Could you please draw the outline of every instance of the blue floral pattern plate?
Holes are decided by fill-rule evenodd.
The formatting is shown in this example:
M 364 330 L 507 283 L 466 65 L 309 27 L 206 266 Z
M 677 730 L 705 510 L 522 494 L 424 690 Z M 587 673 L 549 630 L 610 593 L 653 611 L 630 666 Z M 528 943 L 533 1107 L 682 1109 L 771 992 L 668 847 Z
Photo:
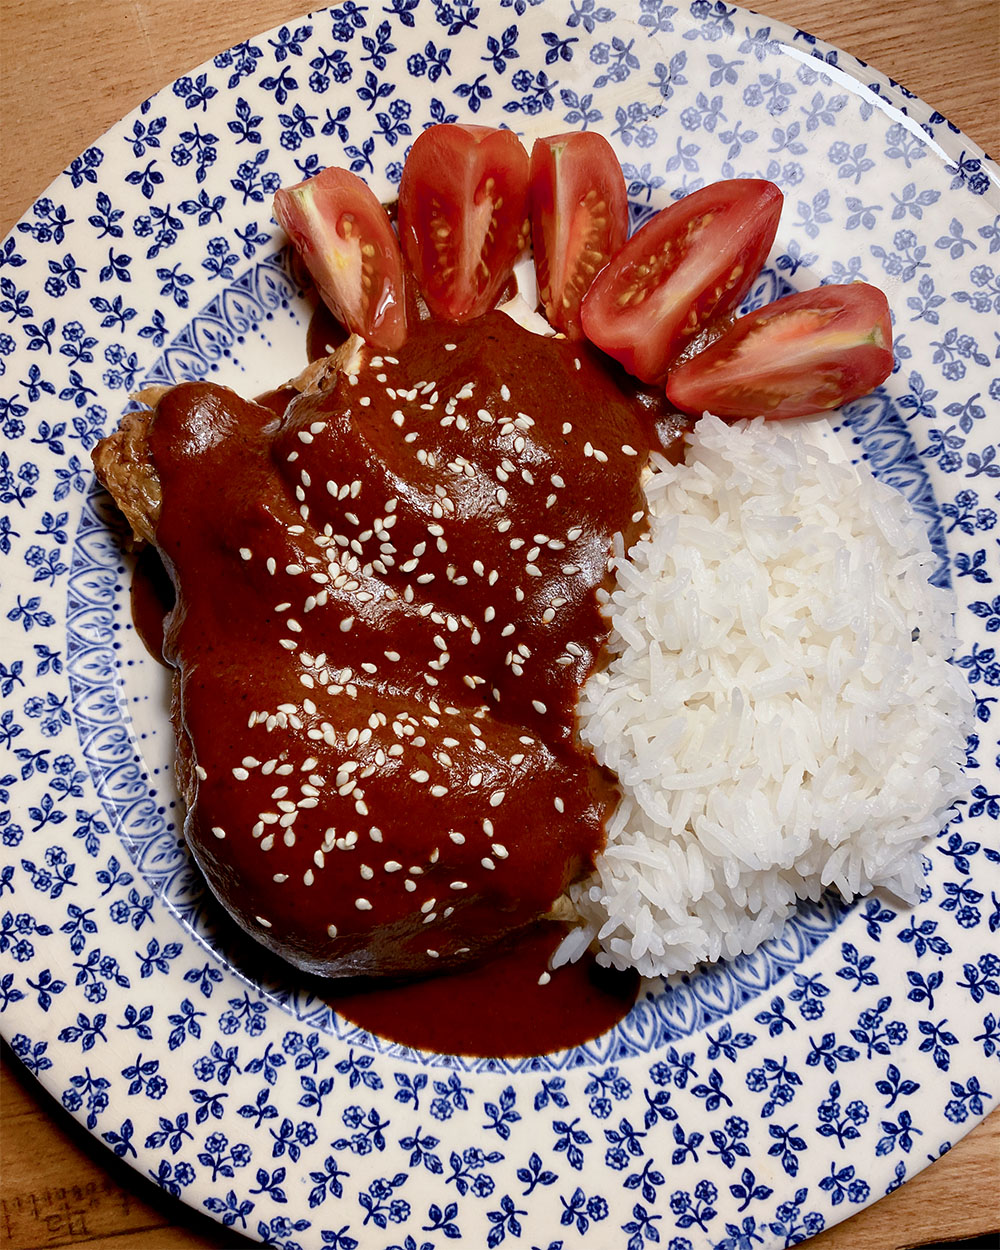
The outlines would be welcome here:
M 940 115 L 853 57 L 721 0 L 613 6 L 617 0 L 402 0 L 346 2 L 233 47 L 158 93 L 82 154 L 30 208 L 0 249 L 0 556 L 3 613 L 0 655 L 0 1011 L 5 1035 L 22 1061 L 100 1141 L 168 1191 L 239 1231 L 288 1249 L 436 1250 L 456 1240 L 472 1246 L 735 1248 L 792 1245 L 901 1184 L 983 1116 L 1000 1097 L 1000 775 L 998 769 L 1000 570 L 996 538 L 1000 419 L 1000 187 L 995 166 Z M 269 214 L 272 191 L 332 163 L 347 164 L 390 198 L 411 139 L 426 124 L 455 119 L 507 125 L 530 138 L 572 128 L 601 130 L 621 155 L 634 222 L 716 177 L 768 176 L 787 194 L 777 244 L 748 306 L 815 284 L 865 279 L 885 288 L 895 315 L 897 369 L 882 389 L 842 412 L 842 437 L 924 515 L 938 559 L 935 578 L 958 589 L 959 664 L 977 699 L 968 741 L 968 795 L 927 855 L 923 898 L 910 908 L 887 896 L 805 908 L 755 955 L 650 987 L 623 1024 L 586 1047 L 505 1063 L 417 1053 L 377 1039 L 337 1017 L 289 972 L 261 983 L 204 894 L 180 838 L 164 671 L 146 655 L 132 630 L 120 529 L 90 470 L 89 452 L 140 385 L 210 376 L 252 394 L 295 372 L 304 361 L 305 300 Z

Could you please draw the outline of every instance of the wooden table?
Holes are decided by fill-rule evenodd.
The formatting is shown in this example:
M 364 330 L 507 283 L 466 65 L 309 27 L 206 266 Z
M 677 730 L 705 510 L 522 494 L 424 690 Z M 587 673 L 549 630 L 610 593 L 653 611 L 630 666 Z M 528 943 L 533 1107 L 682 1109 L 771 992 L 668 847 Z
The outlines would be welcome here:
M 306 6 L 287 0 L 0 0 L 0 137 L 3 175 L 0 185 L 0 237 L 78 152 L 150 93 L 232 43 L 299 15 Z M 11 1249 L 85 1245 L 91 1250 L 182 1250 L 250 1244 L 173 1200 L 111 1156 L 35 1085 L 5 1050 L 0 1068 L 0 1241 Z M 989 0 L 762 0 L 769 16 L 790 22 L 860 56 L 923 97 L 988 151 L 1000 154 L 1000 6 Z M 1000 1110 L 944 1157 L 895 1193 L 812 1241 L 815 1250 L 891 1250 L 990 1233 L 1000 1228 Z

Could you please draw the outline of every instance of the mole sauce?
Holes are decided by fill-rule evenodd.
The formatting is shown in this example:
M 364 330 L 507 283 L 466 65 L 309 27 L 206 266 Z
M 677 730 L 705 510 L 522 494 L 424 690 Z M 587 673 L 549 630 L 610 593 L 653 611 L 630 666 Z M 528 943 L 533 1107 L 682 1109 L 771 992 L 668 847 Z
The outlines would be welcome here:
M 351 978 L 331 987 L 330 1002 L 353 1022 L 407 1044 L 447 1052 L 516 1055 L 575 1045 L 612 1026 L 634 1002 L 636 977 L 596 971 L 590 960 L 539 979 L 563 929 L 551 919 L 556 899 L 589 870 L 617 795 L 613 781 L 575 741 L 575 702 L 607 636 L 596 598 L 616 531 L 632 543 L 645 525 L 640 476 L 651 448 L 670 451 L 679 430 L 661 398 L 636 392 L 609 361 L 584 343 L 540 339 L 497 311 L 461 327 L 422 320 L 396 359 L 362 347 L 357 371 L 315 395 L 275 390 L 255 404 L 211 383 L 182 384 L 161 399 L 149 440 L 164 499 L 155 535 L 178 588 L 162 650 L 178 671 L 174 712 L 188 841 L 214 892 L 254 938 L 308 972 Z M 132 593 L 143 639 L 156 635 L 140 585 L 153 562 L 142 557 Z M 329 326 L 313 324 L 311 353 L 330 342 Z M 358 982 L 374 975 L 425 979 Z

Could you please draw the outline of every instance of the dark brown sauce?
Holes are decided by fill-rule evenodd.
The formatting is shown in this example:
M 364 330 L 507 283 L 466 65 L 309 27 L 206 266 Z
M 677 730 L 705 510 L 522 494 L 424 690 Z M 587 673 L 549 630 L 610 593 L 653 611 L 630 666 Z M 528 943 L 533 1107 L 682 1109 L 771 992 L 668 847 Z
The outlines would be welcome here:
M 322 301 L 315 308 L 308 324 L 306 335 L 307 359 L 312 362 L 329 355 L 347 339 L 347 331 Z
M 148 653 L 160 663 L 169 667 L 163 657 L 164 627 L 165 618 L 174 605 L 175 597 L 173 585 L 156 548 L 148 545 L 139 554 L 133 570 L 130 592 L 132 617 L 135 630 Z
M 628 1013 L 634 1003 L 639 979 L 635 975 L 599 969 L 591 957 L 542 977 L 562 931 L 550 921 L 524 928 L 524 916 L 513 911 L 514 901 L 504 901 L 502 911 L 485 896 L 474 908 L 471 932 L 445 925 L 440 974 L 408 981 L 356 977 L 322 983 L 329 988 L 327 1000 L 340 1014 L 364 1028 L 405 1045 L 432 1051 L 500 1057 L 526 1056 L 576 1046 L 607 1031 Z M 250 407 L 211 390 L 181 388 L 162 408 L 164 428 L 172 417 L 186 429 L 186 443 L 153 438 L 157 461 L 172 508 L 158 530 L 158 541 L 165 541 L 187 592 L 182 599 L 184 610 L 167 644 L 175 659 L 186 650 L 191 672 L 199 672 L 199 661 L 218 663 L 208 638 L 219 629 L 220 611 L 226 611 L 226 645 L 238 648 L 259 640 L 262 621 L 267 635 L 274 633 L 269 610 L 275 595 L 268 580 L 263 599 L 250 605 L 257 610 L 258 623 L 251 629 L 245 606 L 230 598 L 233 588 L 230 570 L 234 552 L 245 539 L 239 526 L 228 519 L 241 513 L 267 521 L 267 513 L 246 513 L 248 502 L 258 499 L 271 457 L 294 446 L 299 430 L 319 429 L 323 421 L 334 421 L 344 397 L 332 401 L 327 397 L 297 401 L 295 415 L 274 442 Z M 532 410 L 542 412 L 564 394 L 566 363 L 576 351 L 588 377 L 587 395 L 606 422 L 602 407 L 625 398 L 633 405 L 630 419 L 621 408 L 602 439 L 613 453 L 626 435 L 642 453 L 658 445 L 669 453 L 677 444 L 678 427 L 662 396 L 632 381 L 587 345 L 552 344 L 551 355 L 536 358 L 537 339 L 517 333 L 503 317 L 499 322 L 484 320 L 485 330 L 478 330 L 477 351 L 499 339 L 514 376 L 534 385 Z M 564 589 L 565 599 L 581 617 L 571 635 L 587 642 L 588 652 L 557 683 L 554 659 L 562 643 L 544 641 L 548 628 L 529 639 L 544 662 L 523 694 L 511 690 L 510 724 L 548 724 L 548 741 L 577 771 L 566 797 L 567 812 L 559 838 L 581 837 L 580 851 L 571 854 L 568 881 L 581 869 L 584 852 L 592 853 L 582 826 L 592 826 L 596 835 L 609 793 L 595 772 L 588 775 L 585 760 L 575 761 L 572 733 L 574 687 L 583 679 L 601 642 L 586 592 L 576 600 L 572 589 Z M 318 971 L 315 954 L 326 944 L 325 923 L 304 924 L 303 907 L 310 912 L 321 902 L 321 890 L 273 889 L 272 933 L 260 931 L 250 901 L 239 907 L 239 890 L 231 883 L 234 872 L 248 889 L 248 899 L 263 896 L 262 881 L 249 880 L 287 866 L 297 879 L 310 864 L 309 857 L 285 851 L 283 863 L 270 854 L 258 868 L 259 853 L 241 863 L 230 860 L 232 842 L 220 844 L 205 836 L 205 828 L 217 820 L 237 829 L 251 824 L 258 803 L 236 812 L 251 787 L 247 782 L 216 797 L 213 818 L 205 816 L 204 784 L 200 789 L 202 814 L 195 816 L 196 854 L 211 883 L 234 905 L 243 926 L 265 944 L 280 949 L 269 937 L 302 929 L 295 962 Z M 248 683 L 237 669 L 229 669 L 229 684 L 210 699 L 211 732 L 203 727 L 197 757 L 208 764 L 209 777 L 225 776 L 247 748 L 242 744 L 247 708 L 276 705 L 279 698 L 291 699 L 271 672 L 270 661 L 257 656 L 253 681 Z M 162 658 L 163 618 L 173 604 L 172 587 L 153 548 L 140 557 L 133 582 L 133 611 L 137 630 L 152 655 Z M 638 480 L 615 471 L 615 457 L 602 475 L 607 484 L 599 492 L 593 478 L 589 487 L 590 526 L 596 526 L 591 586 L 599 582 L 605 547 L 599 533 L 638 528 L 629 519 Z M 522 882 L 546 880 L 538 898 L 551 900 L 560 890 L 560 856 L 551 864 L 552 815 L 531 836 L 534 858 L 516 869 Z M 440 375 L 452 355 L 442 352 L 441 342 L 453 334 L 431 324 L 415 335 L 406 352 L 409 379 Z M 481 924 L 484 935 L 508 928 L 503 953 L 484 962 L 449 968 L 450 950 L 463 940 L 477 950 L 475 931 Z M 324 355 L 345 336 L 322 306 L 312 318 L 306 342 L 310 360 Z M 538 795 L 545 796 L 544 810 L 551 811 L 555 783 L 543 779 L 541 791 L 516 803 L 518 824 L 538 821 Z M 347 480 L 364 466 L 350 466 L 354 445 L 343 441 L 329 449 L 334 454 L 327 472 Z M 471 588 L 451 603 L 445 586 L 443 609 L 458 614 L 464 609 L 478 618 L 482 608 Z M 316 637 L 315 651 L 328 640 L 342 655 L 362 657 L 356 630 L 350 637 Z M 282 416 L 293 392 L 281 386 L 256 401 L 271 412 Z M 352 886 L 348 901 L 363 890 L 384 907 L 391 906 L 384 885 Z M 409 937 L 413 968 L 421 968 L 420 955 L 430 936 L 419 929 Z M 421 639 L 404 627 L 397 648 L 408 659 L 417 649 Z M 206 491 L 207 479 L 196 480 L 205 458 L 219 460 L 210 495 Z M 189 727 L 203 679 L 189 684 L 185 722 Z M 425 813 L 408 809 L 406 822 L 420 830 L 434 826 Z M 215 431 L 228 425 L 233 430 L 232 453 L 217 445 Z M 279 568 L 301 559 L 293 542 L 277 561 Z M 398 928 L 406 923 L 405 909 L 385 927 L 398 943 Z M 529 517 L 528 533 L 543 526 L 553 534 L 548 516 Z M 217 532 L 221 548 L 212 555 L 202 539 Z M 581 468 L 575 465 L 574 492 L 586 496 Z M 456 809 L 449 818 L 452 823 L 471 820 L 472 810 Z M 533 714 L 531 701 L 543 693 L 549 710 Z M 344 957 L 345 966 L 365 968 L 347 945 Z M 424 862 L 431 847 L 416 846 L 409 858 Z M 328 912 L 337 898 L 324 890 L 322 907 Z M 367 845 L 363 856 L 378 865 L 377 850 Z M 306 495 L 318 513 L 325 504 L 311 493 Z M 546 455 L 554 454 L 555 442 L 538 444 Z M 457 444 L 467 452 L 474 430 Z M 428 888 L 413 898 L 416 903 L 430 887 L 429 872 L 423 878 Z M 397 533 L 408 525 L 404 506 Z M 354 506 L 365 525 L 363 500 Z M 452 869 L 444 881 L 469 872 Z M 468 558 L 488 547 L 472 545 Z M 420 364 L 421 350 L 427 353 L 427 365 Z M 482 879 L 488 884 L 495 875 L 492 871 Z M 285 532 L 282 516 L 277 538 Z M 284 500 L 276 505 L 279 512 L 286 510 Z M 375 622 L 375 635 L 386 626 Z M 447 695 L 458 701 L 461 690 Z M 467 376 L 481 376 L 474 367 Z M 369 787 L 378 796 L 375 779 Z
M 547 984 L 538 983 L 562 934 L 550 925 L 534 929 L 515 940 L 511 948 L 486 963 L 407 983 L 386 984 L 369 978 L 338 984 L 326 1000 L 343 1017 L 377 1035 L 425 1051 L 502 1058 L 528 1057 L 577 1046 L 613 1028 L 633 1007 L 639 986 L 638 974 L 601 968 L 591 956 L 550 972 Z

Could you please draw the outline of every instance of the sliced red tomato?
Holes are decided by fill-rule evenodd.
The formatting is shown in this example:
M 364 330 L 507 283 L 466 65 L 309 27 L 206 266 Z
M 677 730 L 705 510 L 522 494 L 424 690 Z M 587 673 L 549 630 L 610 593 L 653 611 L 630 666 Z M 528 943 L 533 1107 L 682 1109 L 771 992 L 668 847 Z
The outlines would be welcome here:
M 367 185 L 356 174 L 332 166 L 304 182 L 275 192 L 273 213 L 303 259 L 323 299 L 339 321 L 380 350 L 391 351 L 401 346 L 406 337 L 402 256 L 387 213 Z
M 785 297 L 746 315 L 705 350 L 670 372 L 666 389 L 669 400 L 682 411 L 700 415 L 705 409 L 723 418 L 796 417 L 827 411 L 867 394 L 885 380 L 893 366 L 891 323 L 886 296 L 879 290 L 862 282 L 849 285 L 827 285 Z
M 621 248 L 628 234 L 627 193 L 622 169 L 611 145 L 599 133 L 587 131 L 542 138 L 533 143 L 530 165 L 530 195 L 533 251 L 539 297 L 550 323 L 570 337 L 581 338 L 580 305 L 597 274 Z
M 418 136 L 405 162 L 399 192 L 398 221 L 401 246 L 433 315 L 460 323 L 490 310 L 527 241 L 528 154 L 514 132 L 473 125 L 441 124 L 427 128 Z
M 780 189 L 768 180 L 736 179 L 709 184 L 662 210 L 633 236 L 595 280 L 582 304 L 582 323 L 585 336 L 645 382 L 662 382 L 670 365 L 710 322 L 729 316 L 736 309 L 757 276 L 774 239 L 783 199 Z

